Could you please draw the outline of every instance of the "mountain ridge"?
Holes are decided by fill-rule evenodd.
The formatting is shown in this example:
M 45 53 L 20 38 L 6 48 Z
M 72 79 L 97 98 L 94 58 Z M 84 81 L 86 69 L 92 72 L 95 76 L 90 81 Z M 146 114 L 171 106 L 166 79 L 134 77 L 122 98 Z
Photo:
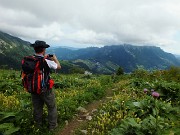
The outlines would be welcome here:
M 147 69 L 165 69 L 171 66 L 171 65 L 178 66 L 180 65 L 179 59 L 178 61 L 173 54 L 165 52 L 159 47 L 151 46 L 143 46 L 123 45 L 113 45 L 111 46 L 105 46 L 100 48 L 96 47 L 92 47 L 75 50 L 70 50 L 66 49 L 66 53 L 63 52 L 65 52 L 63 48 L 57 48 L 54 52 L 57 56 L 58 58 L 63 59 L 74 61 L 77 59 L 85 60 L 94 61 L 94 63 L 98 63 L 104 65 L 103 63 L 105 63 L 109 61 L 116 65 L 120 66 L 124 68 L 126 72 L 130 72 L 137 68 L 139 67 L 137 66 L 142 66 L 146 68 Z
M 76 49 L 61 47 L 53 47 L 47 49 L 47 53 L 55 53 L 58 58 L 64 65 L 62 65 L 62 70 L 67 71 L 66 66 L 69 70 L 73 71 L 73 67 L 76 67 L 76 70 L 81 70 L 82 73 L 82 68 L 91 72 L 101 74 L 111 74 L 115 73 L 118 68 L 121 67 L 123 68 L 125 72 L 131 72 L 139 67 L 143 67 L 148 70 L 161 69 L 165 69 L 171 66 L 180 66 L 180 60 L 176 58 L 173 54 L 165 52 L 159 47 L 151 46 L 137 46 L 126 44 L 120 45 L 115 45 L 100 47 L 101 48 L 95 47 L 90 47 L 86 48 Z M 0 68 L 7 66 L 8 68 L 21 69 L 21 59 L 25 56 L 34 54 L 33 48 L 30 46 L 30 42 L 21 39 L 0 31 L 0 57 L 1 59 L 0 64 Z

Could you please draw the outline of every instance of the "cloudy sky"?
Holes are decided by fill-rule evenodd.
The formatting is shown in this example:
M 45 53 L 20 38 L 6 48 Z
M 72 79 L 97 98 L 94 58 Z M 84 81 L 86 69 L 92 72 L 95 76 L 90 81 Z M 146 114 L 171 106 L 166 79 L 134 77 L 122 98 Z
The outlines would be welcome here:
M 116 45 L 126 43 L 126 44 L 143 45 L 154 45 L 160 47 L 164 50 L 171 53 L 180 54 L 180 0 L 0 0 L 0 30 L 21 38 L 28 41 L 33 42 L 38 39 L 40 40 L 44 40 L 51 45 L 57 46 L 85 47 L 90 46 Z

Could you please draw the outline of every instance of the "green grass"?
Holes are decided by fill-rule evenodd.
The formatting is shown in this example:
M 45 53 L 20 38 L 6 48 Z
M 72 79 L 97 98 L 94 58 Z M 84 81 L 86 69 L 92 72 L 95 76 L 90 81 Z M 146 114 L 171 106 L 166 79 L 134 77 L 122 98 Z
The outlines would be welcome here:
M 115 94 L 105 103 L 99 108 L 97 113 L 93 118 L 83 129 L 87 130 L 89 134 L 112 134 L 151 134 L 178 134 L 180 125 L 179 110 L 180 86 L 179 84 L 180 68 L 172 68 L 165 71 L 157 71 L 149 72 L 143 69 L 137 70 L 131 74 L 118 76 L 112 75 L 96 75 L 70 74 L 67 75 L 63 74 L 57 74 L 53 73 L 51 76 L 55 81 L 54 89 L 56 96 L 58 115 L 58 123 L 62 129 L 66 120 L 70 120 L 77 112 L 77 107 L 89 104 L 95 100 L 99 100 L 104 96 L 107 89 L 114 89 Z M 54 133 L 47 130 L 47 108 L 44 106 L 44 121 L 45 125 L 40 129 L 33 123 L 32 110 L 31 95 L 23 90 L 23 88 L 21 84 L 20 71 L 8 70 L 0 70 L 0 133 L 13 134 L 28 134 L 32 135 L 37 134 L 52 134 Z M 153 98 L 151 94 L 152 89 L 160 93 L 160 97 L 156 99 Z M 145 88 L 149 90 L 146 94 L 142 91 Z

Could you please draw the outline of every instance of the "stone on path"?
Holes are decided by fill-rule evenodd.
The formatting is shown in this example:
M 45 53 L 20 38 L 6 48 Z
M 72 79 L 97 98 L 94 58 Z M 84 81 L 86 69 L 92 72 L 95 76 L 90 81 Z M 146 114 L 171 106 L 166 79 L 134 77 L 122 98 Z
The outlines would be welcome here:
M 91 112 L 92 114 L 98 111 L 97 109 L 93 109 Z
M 82 133 L 87 134 L 87 130 L 80 130 Z
M 77 111 L 80 113 L 87 113 L 88 111 L 84 108 L 80 106 L 80 107 L 77 108 Z
M 86 116 L 87 121 L 88 120 L 92 120 L 92 116 Z
M 68 124 L 68 121 L 66 119 L 65 123 L 67 127 Z

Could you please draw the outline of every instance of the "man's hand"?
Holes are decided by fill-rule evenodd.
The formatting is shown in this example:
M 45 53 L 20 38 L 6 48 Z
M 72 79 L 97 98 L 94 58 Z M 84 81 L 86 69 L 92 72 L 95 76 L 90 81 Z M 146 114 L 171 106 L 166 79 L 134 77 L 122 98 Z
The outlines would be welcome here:
M 50 57 L 53 61 L 58 60 L 55 54 L 53 54 L 53 57 Z

